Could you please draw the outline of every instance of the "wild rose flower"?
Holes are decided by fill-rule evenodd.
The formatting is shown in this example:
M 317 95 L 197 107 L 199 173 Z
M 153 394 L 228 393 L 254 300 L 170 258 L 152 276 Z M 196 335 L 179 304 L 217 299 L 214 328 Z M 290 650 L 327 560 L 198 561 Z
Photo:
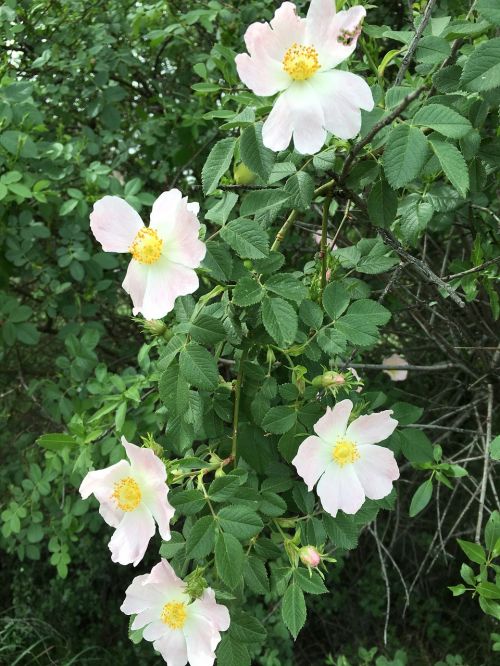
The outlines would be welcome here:
M 395 354 L 383 359 L 383 365 L 392 366 L 407 366 L 408 363 L 405 358 L 396 354 Z M 409 371 L 405 370 L 389 369 L 382 372 L 386 373 L 390 377 L 392 381 L 402 381 L 406 380 Z
M 164 464 L 151 449 L 138 447 L 122 437 L 122 443 L 130 461 L 123 460 L 105 469 L 89 472 L 81 483 L 80 494 L 84 500 L 93 494 L 100 503 L 99 511 L 107 524 L 116 529 L 109 543 L 109 548 L 112 554 L 112 561 L 125 565 L 131 563 L 135 566 L 142 560 L 150 540 L 156 531 L 155 520 L 163 540 L 170 540 L 169 522 L 175 513 L 167 498 L 169 489 L 166 483 L 167 474 Z
M 160 319 L 173 309 L 176 297 L 194 293 L 199 287 L 198 277 L 194 269 L 198 267 L 205 256 L 206 250 L 205 244 L 198 238 L 200 226 L 197 216 L 200 206 L 196 203 L 188 203 L 179 190 L 173 189 L 160 195 L 153 205 L 149 227 L 144 226 L 140 216 L 125 200 L 115 196 L 106 196 L 96 202 L 90 217 L 91 230 L 106 252 L 130 253 L 132 257 L 122 286 L 132 299 L 134 316 L 141 312 L 146 319 Z
M 191 602 L 184 582 L 177 577 L 172 567 L 166 560 L 162 559 L 148 574 L 136 577 L 126 591 L 126 598 L 121 607 L 122 612 L 128 615 L 137 614 L 131 625 L 132 630 L 144 628 L 143 638 L 154 643 L 153 647 L 158 651 L 169 666 L 185 666 L 188 662 L 193 666 L 212 666 L 215 659 L 214 651 L 221 639 L 220 632 L 228 629 L 230 622 L 229 612 L 224 605 L 216 603 L 214 591 L 210 588 L 205 589 L 201 597 Z
M 374 103 L 370 88 L 360 76 L 334 68 L 351 55 L 356 46 L 366 12 L 363 7 L 358 6 L 336 13 L 334 0 L 311 0 L 306 19 L 300 18 L 293 3 L 285 1 L 276 12 L 270 23 L 254 23 L 249 26 L 244 37 L 248 53 L 240 54 L 235 58 L 239 77 L 257 96 L 270 96 L 280 93 L 263 128 L 263 143 L 274 152 L 286 149 L 293 135 L 295 149 L 304 155 L 318 152 L 325 143 L 327 131 L 342 139 L 350 139 L 358 134 L 361 126 L 361 109 L 372 110 Z
M 391 417 L 392 410 L 360 416 L 348 426 L 348 422 L 353 406 L 352 401 L 347 399 L 337 403 L 333 409 L 327 408 L 325 415 L 318 420 L 314 427 L 316 435 L 310 436 L 302 442 L 292 463 L 311 491 L 317 482 L 317 493 L 325 510 L 335 517 L 339 509 L 349 514 L 354 514 L 360 509 L 366 497 L 374 500 L 383 498 L 391 492 L 393 481 L 399 478 L 399 470 L 392 451 L 376 444 L 391 435 L 397 425 L 397 421 Z

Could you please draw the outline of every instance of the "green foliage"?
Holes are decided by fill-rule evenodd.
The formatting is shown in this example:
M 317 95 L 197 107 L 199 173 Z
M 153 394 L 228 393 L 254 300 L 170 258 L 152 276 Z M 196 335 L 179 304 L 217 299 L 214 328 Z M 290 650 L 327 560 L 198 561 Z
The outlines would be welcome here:
M 64 639 L 46 623 L 39 653 L 54 656 L 54 663 L 92 663 L 93 638 L 108 650 L 101 663 L 156 663 L 158 658 L 137 632 L 126 642 L 119 607 L 133 573 L 108 562 L 109 528 L 103 524 L 93 500 L 82 502 L 77 489 L 86 472 L 121 460 L 120 436 L 153 448 L 167 463 L 170 500 L 176 511 L 171 542 L 151 541 L 149 565 L 166 556 L 181 576 L 200 566 L 207 582 L 230 611 L 231 623 L 216 652 L 221 665 L 351 664 L 463 663 L 448 652 L 461 651 L 462 625 L 447 617 L 446 634 L 441 615 L 448 606 L 484 639 L 483 621 L 474 601 L 492 622 L 500 620 L 500 522 L 493 490 L 500 451 L 497 416 L 487 397 L 497 390 L 498 252 L 498 207 L 500 52 L 499 11 L 494 0 L 438 2 L 400 85 L 393 85 L 425 8 L 414 2 L 411 18 L 385 2 L 369 9 L 365 30 L 347 67 L 369 81 L 376 108 L 362 114 L 361 133 L 350 143 L 332 136 L 316 156 L 301 156 L 290 146 L 277 154 L 263 146 L 262 128 L 273 100 L 255 96 L 238 81 L 233 55 L 244 50 L 242 36 L 250 22 L 270 19 L 277 5 L 269 0 L 210 2 L 91 3 L 8 0 L 0 10 L 3 43 L 0 88 L 0 355 L 2 371 L 0 416 L 3 448 L 0 547 L 7 562 L 1 602 L 19 617 L 1 619 L 2 650 L 11 664 L 35 655 L 37 637 L 23 617 L 53 621 L 64 600 Z M 180 298 L 162 323 L 131 319 L 130 302 L 120 287 L 128 258 L 101 251 L 90 235 L 88 219 L 94 203 L 106 194 L 123 197 L 147 220 L 155 197 L 174 186 L 201 206 L 202 237 L 208 244 L 197 293 Z M 355 515 L 330 516 L 297 476 L 291 461 L 325 409 L 344 397 L 354 401 L 354 415 L 391 409 L 400 427 L 383 445 L 395 452 L 403 477 L 389 497 L 367 501 Z M 392 383 L 379 364 L 393 352 L 405 353 L 411 368 L 407 382 Z M 386 608 L 382 560 L 397 610 L 388 618 L 390 650 L 384 655 L 360 646 L 381 644 Z M 320 570 L 310 571 L 298 561 L 298 549 L 311 544 L 327 557 Z M 489 643 L 474 637 L 462 650 L 480 663 L 489 664 Z M 345 380 L 327 388 L 313 381 L 329 370 Z M 413 581 L 406 627 L 402 623 L 406 581 Z M 323 231 L 328 247 L 317 247 L 312 235 Z M 446 590 L 451 571 L 464 582 Z M 100 630 L 96 616 L 109 618 L 110 629 Z

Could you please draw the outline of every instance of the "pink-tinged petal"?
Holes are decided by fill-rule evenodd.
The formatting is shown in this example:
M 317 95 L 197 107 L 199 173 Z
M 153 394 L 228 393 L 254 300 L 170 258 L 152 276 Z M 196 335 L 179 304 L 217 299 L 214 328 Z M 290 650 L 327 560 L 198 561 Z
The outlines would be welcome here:
M 132 564 L 135 566 L 141 561 L 145 553 L 150 540 L 155 533 L 155 523 L 149 510 L 145 507 L 141 505 L 133 511 L 125 513 L 119 525 L 116 529 L 109 543 L 109 548 L 112 555 L 112 561 L 123 565 Z
M 198 276 L 194 270 L 170 261 L 163 256 L 155 264 L 144 266 L 132 259 L 127 274 L 122 286 L 132 296 L 134 316 L 140 313 L 147 319 L 161 319 L 173 309 L 177 297 L 195 292 L 199 286 Z
M 152 482 L 165 482 L 167 478 L 167 472 L 164 464 L 156 454 L 151 449 L 138 446 L 129 442 L 122 435 L 121 442 L 131 463 L 132 472 L 134 476 L 137 474 L 145 480 Z
M 163 637 L 153 643 L 154 649 L 158 651 L 167 663 L 167 666 L 186 666 L 188 660 L 186 640 L 182 631 L 174 631 L 169 629 Z
M 123 289 L 129 294 L 132 300 L 134 315 L 141 311 L 149 273 L 149 266 L 140 263 L 134 259 L 132 259 L 129 264 L 125 278 L 122 284 Z
M 102 517 L 107 524 L 114 528 L 118 527 L 123 515 L 123 513 L 117 506 L 113 499 L 107 502 L 102 501 L 100 504 L 99 512 Z
M 392 366 L 404 366 L 409 365 L 405 358 L 396 354 L 392 355 L 383 359 L 383 365 Z M 393 381 L 402 381 L 406 380 L 409 371 L 405 370 L 389 369 L 382 372 L 386 373 Z
M 350 139 L 358 134 L 361 126 L 361 118 L 360 107 L 370 111 L 373 107 L 373 98 L 369 87 L 361 77 L 348 72 L 335 70 L 327 72 L 322 72 L 311 78 L 310 84 L 315 92 L 323 110 L 326 129 L 336 136 L 343 139 Z
M 164 243 L 162 251 L 163 256 L 172 261 L 191 268 L 197 268 L 206 255 L 206 246 L 199 238 L 200 223 L 196 217 L 200 207 L 196 202 L 188 203 L 187 198 L 183 198 L 179 190 L 173 189 L 160 195 L 153 205 L 150 228 L 155 229 Z
M 144 498 L 144 503 L 150 511 L 158 526 L 159 532 L 163 540 L 167 541 L 171 539 L 170 526 L 170 522 L 176 512 L 168 500 L 168 488 L 166 484 L 160 482 L 151 487 Z
M 152 622 L 146 626 L 143 632 L 143 639 L 153 642 L 161 638 L 168 633 L 168 628 L 165 624 L 161 619 L 155 619 L 157 620 Z
M 361 23 L 367 13 L 363 6 L 356 6 L 344 11 L 341 11 L 332 17 L 331 13 L 324 9 L 329 0 L 316 0 L 311 6 L 316 5 L 311 21 L 308 13 L 307 26 L 307 43 L 313 45 L 317 50 L 322 71 L 331 69 L 349 57 L 356 48 L 358 38 L 361 31 Z M 321 18 L 322 12 L 324 17 L 322 22 Z M 330 1 L 330 5 L 335 4 Z
M 328 43 L 331 39 L 330 36 L 334 26 L 334 20 L 336 16 L 336 10 L 335 3 L 330 0 L 311 0 L 307 14 L 306 23 L 306 33 L 305 40 L 308 45 L 314 46 L 320 52 Z
M 115 483 L 130 475 L 130 465 L 127 460 L 122 460 L 117 463 L 107 468 L 100 470 L 92 471 L 87 474 L 80 485 L 79 491 L 83 499 L 87 499 L 92 493 L 100 503 L 110 505 Z
M 163 606 L 158 603 L 153 606 L 142 611 L 137 614 L 134 619 L 132 623 L 130 629 L 135 630 L 140 629 L 149 624 L 157 620 L 161 617 L 161 613 Z
M 304 40 L 306 28 L 306 21 L 297 14 L 296 6 L 290 2 L 283 2 L 281 6 L 276 11 L 273 18 L 270 23 L 273 34 L 273 43 L 269 47 L 271 55 L 281 61 L 287 49 L 294 43 L 301 44 Z
M 144 225 L 139 215 L 125 200 L 115 196 L 106 196 L 96 202 L 90 215 L 90 226 L 94 236 L 101 245 L 103 250 L 107 252 L 128 252 L 136 235 Z
M 352 400 L 346 399 L 337 403 L 333 408 L 327 407 L 324 415 L 318 420 L 314 426 L 315 432 L 323 441 L 332 446 L 338 438 L 345 434 L 349 417 L 353 408 Z
M 263 127 L 263 142 L 265 146 L 275 151 L 286 149 L 293 134 L 294 147 L 300 154 L 312 154 L 318 152 L 324 144 L 326 137 L 324 113 L 318 96 L 310 84 L 314 77 L 309 81 L 296 81 L 284 92 L 280 95 Z
M 353 465 L 348 465 L 341 467 L 332 462 L 319 481 L 316 491 L 321 501 L 322 507 L 335 518 L 339 509 L 348 514 L 355 514 L 361 507 L 365 499 L 365 494 L 362 486 L 357 476 Z
M 303 441 L 299 447 L 298 451 L 292 462 L 296 469 L 298 474 L 302 477 L 310 492 L 331 461 L 331 447 L 318 437 L 314 436 L 310 436 Z
M 160 588 L 172 598 L 174 596 L 184 595 L 186 585 L 176 574 L 173 568 L 166 559 L 162 559 L 158 564 L 154 566 L 149 575 L 149 583 L 155 585 Z
M 387 496 L 391 492 L 393 481 L 399 478 L 399 470 L 393 452 L 386 447 L 374 445 L 359 446 L 360 458 L 353 464 L 356 473 L 360 481 L 366 495 L 370 499 L 377 500 Z
M 199 280 L 195 270 L 170 261 L 163 257 L 157 262 L 149 267 L 148 278 L 142 306 L 134 310 L 134 315 L 140 310 L 146 319 L 160 319 L 173 309 L 177 297 L 193 293 L 199 288 Z
M 270 114 L 264 123 L 262 131 L 263 142 L 266 147 L 276 152 L 286 149 L 291 141 L 293 129 L 293 110 L 285 93 L 283 93 L 277 99 Z
M 148 609 L 153 608 L 162 608 L 164 603 L 164 590 L 162 590 L 156 585 L 152 585 L 148 583 L 151 574 L 144 574 L 134 578 L 132 582 L 127 589 L 125 599 L 120 609 L 125 614 L 130 615 L 144 612 Z
M 347 429 L 346 434 L 346 438 L 353 441 L 359 446 L 375 444 L 384 440 L 392 434 L 398 424 L 397 420 L 391 418 L 392 410 L 383 410 L 385 411 L 360 416 L 351 423 Z
M 222 638 L 211 622 L 200 616 L 190 616 L 187 621 L 183 629 L 186 640 L 188 659 L 190 666 L 212 666 L 215 660 L 215 649 Z
M 207 588 L 204 592 L 201 598 L 194 601 L 190 606 L 190 612 L 197 615 L 204 617 L 211 622 L 218 631 L 226 631 L 230 625 L 230 617 L 229 612 L 226 606 L 216 603 L 215 594 L 211 588 Z
M 255 55 L 251 57 L 247 54 L 238 54 L 235 59 L 236 67 L 241 81 L 253 92 L 257 95 L 266 97 L 271 96 L 285 89 L 290 84 L 290 78 L 283 69 L 281 63 L 266 56 Z

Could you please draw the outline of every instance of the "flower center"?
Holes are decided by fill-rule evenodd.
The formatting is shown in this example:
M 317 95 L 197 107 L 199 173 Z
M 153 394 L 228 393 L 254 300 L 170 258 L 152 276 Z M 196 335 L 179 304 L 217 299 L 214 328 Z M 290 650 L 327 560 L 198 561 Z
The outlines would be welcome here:
M 131 477 L 126 477 L 114 484 L 114 490 L 112 497 L 116 502 L 118 506 L 122 511 L 129 512 L 134 511 L 140 503 L 142 498 L 142 492 L 137 482 Z
M 318 58 L 318 54 L 315 48 L 311 46 L 305 46 L 294 43 L 286 52 L 282 62 L 284 71 L 288 73 L 291 78 L 295 80 L 306 80 L 313 76 L 320 67 Z
M 135 260 L 143 264 L 153 264 L 157 262 L 161 255 L 163 245 L 163 241 L 154 229 L 143 227 L 137 234 L 129 250 Z
M 343 438 L 339 438 L 336 443 L 332 451 L 332 458 L 340 467 L 344 467 L 345 465 L 354 463 L 360 456 L 356 444 L 350 440 Z
M 161 621 L 172 629 L 181 629 L 185 624 L 187 617 L 186 607 L 184 603 L 180 602 L 169 602 L 164 605 L 161 614 Z

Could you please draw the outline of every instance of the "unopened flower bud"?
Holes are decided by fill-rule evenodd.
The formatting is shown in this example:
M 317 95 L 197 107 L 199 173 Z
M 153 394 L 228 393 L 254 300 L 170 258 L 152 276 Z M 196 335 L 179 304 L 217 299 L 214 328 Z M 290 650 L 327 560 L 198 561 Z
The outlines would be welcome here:
M 331 371 L 327 371 L 322 375 L 315 377 L 312 382 L 314 386 L 320 386 L 324 388 L 328 388 L 334 386 L 341 386 L 345 384 L 345 377 L 341 374 L 337 372 Z
M 194 571 L 185 578 L 186 588 L 186 593 L 193 599 L 197 599 L 201 597 L 203 593 L 207 586 L 207 584 L 203 576 L 204 568 L 197 567 Z
M 309 567 L 316 567 L 320 564 L 321 560 L 321 556 L 317 549 L 314 546 L 308 545 L 301 548 L 299 552 L 299 556 L 302 563 Z
M 167 326 L 163 321 L 159 320 L 152 319 L 150 320 L 144 320 L 143 325 L 144 331 L 156 337 L 162 337 L 167 330 Z

